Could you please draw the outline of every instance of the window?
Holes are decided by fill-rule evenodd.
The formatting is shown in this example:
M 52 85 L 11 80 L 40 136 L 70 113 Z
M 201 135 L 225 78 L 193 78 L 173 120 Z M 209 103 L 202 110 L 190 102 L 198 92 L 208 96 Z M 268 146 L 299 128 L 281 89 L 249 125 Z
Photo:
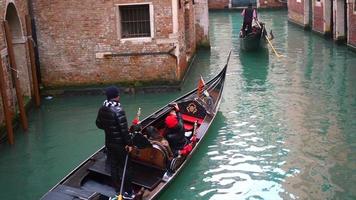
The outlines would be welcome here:
M 355 13 L 356 11 L 356 0 L 354 0 L 353 9 Z
M 119 24 L 120 28 L 121 38 L 125 39 L 126 38 L 152 37 L 151 36 L 151 28 L 150 9 L 150 5 L 148 4 L 140 4 L 136 5 L 119 5 L 119 14 L 120 20 Z
M 301 0 L 296 0 L 297 3 L 301 3 Z

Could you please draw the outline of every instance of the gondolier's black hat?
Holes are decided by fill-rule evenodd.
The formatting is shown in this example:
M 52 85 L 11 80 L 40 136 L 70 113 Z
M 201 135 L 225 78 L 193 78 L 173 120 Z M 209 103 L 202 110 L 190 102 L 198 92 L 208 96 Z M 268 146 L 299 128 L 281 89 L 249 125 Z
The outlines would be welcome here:
M 119 96 L 120 94 L 119 89 L 115 86 L 110 86 L 105 89 L 105 93 L 107 97 L 107 100 L 110 100 L 115 98 Z

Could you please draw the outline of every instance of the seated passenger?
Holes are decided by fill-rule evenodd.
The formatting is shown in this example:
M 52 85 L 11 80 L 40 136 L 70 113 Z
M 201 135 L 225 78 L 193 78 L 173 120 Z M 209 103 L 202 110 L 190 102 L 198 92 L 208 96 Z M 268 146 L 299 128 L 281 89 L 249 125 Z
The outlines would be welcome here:
M 160 134 L 157 129 L 153 126 L 150 126 L 146 128 L 146 133 L 148 137 L 149 140 L 153 141 L 152 144 L 154 144 L 156 142 L 161 144 L 165 149 L 168 153 L 169 158 L 171 158 L 173 157 L 173 153 L 171 149 L 167 140 L 162 136 Z
M 138 147 L 136 148 L 142 149 L 153 146 L 152 145 L 148 140 L 142 133 L 142 128 L 141 124 L 133 122 L 129 129 L 130 135 L 132 139 L 132 145 Z
M 189 142 L 185 136 L 184 126 L 182 118 L 177 104 L 174 104 L 174 108 L 168 115 L 165 119 L 166 128 L 165 135 L 166 138 L 169 143 L 175 157 L 179 154 L 179 150 L 180 150 Z

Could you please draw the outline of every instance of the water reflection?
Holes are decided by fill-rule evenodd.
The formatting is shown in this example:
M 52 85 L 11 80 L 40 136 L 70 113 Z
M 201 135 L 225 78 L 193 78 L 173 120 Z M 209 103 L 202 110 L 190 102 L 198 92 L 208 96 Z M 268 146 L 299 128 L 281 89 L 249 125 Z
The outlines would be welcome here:
M 269 57 L 269 53 L 268 49 L 259 49 L 261 50 L 257 51 L 248 52 L 240 50 L 239 56 L 242 67 L 242 75 L 246 83 L 246 89 L 249 90 L 255 90 L 253 89 L 261 90 L 265 90 L 266 88 L 262 86 L 264 86 L 268 75 Z

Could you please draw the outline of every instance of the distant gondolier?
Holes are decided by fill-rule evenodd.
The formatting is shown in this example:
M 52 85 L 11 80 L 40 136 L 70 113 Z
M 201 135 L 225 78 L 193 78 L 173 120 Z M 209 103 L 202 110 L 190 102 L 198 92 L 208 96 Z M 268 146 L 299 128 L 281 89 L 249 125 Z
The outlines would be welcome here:
M 124 169 L 125 159 L 129 151 L 132 139 L 129 133 L 126 115 L 124 110 L 123 110 L 119 101 L 120 97 L 118 88 L 114 86 L 110 86 L 105 91 L 107 98 L 99 110 L 96 122 L 97 127 L 105 131 L 105 146 L 107 150 L 107 158 L 110 163 L 111 176 L 113 180 L 115 189 L 117 193 L 120 191 L 120 174 Z M 124 199 L 134 199 L 134 194 L 132 186 L 132 174 L 130 160 L 129 158 L 127 161 L 124 185 Z
M 252 4 L 250 3 L 249 3 L 247 8 L 244 9 L 241 14 L 244 18 L 243 19 L 243 23 L 242 32 L 245 34 L 247 34 L 251 32 L 252 28 L 252 23 L 253 19 L 257 20 L 257 13 L 256 9 L 252 8 Z

